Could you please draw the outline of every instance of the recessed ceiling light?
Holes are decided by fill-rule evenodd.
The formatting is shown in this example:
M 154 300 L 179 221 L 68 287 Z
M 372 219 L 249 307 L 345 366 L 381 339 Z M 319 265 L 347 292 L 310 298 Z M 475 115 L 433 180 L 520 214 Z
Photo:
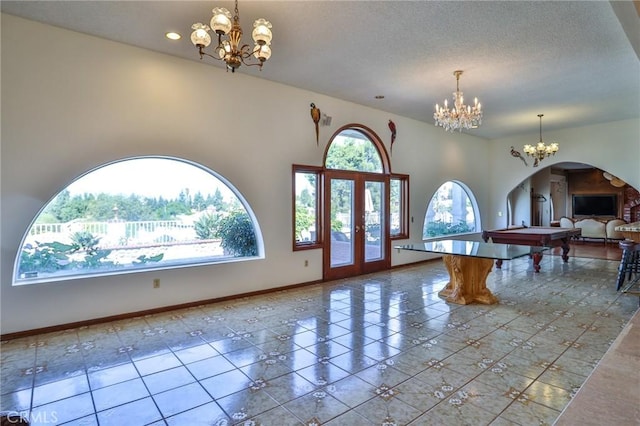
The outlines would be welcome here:
M 377 95 L 376 94 L 375 99 L 383 99 L 386 97 L 383 95 Z
M 173 32 L 168 32 L 165 34 L 166 38 L 167 38 L 171 40 L 177 40 L 181 39 L 181 35 L 179 33 Z

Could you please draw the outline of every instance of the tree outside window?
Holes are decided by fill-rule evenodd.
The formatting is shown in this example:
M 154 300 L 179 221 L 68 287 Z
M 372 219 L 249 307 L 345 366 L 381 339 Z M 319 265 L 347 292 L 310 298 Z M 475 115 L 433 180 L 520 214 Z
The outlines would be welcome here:
M 334 138 L 327 153 L 325 164 L 327 168 L 339 170 L 347 170 L 364 172 L 383 173 L 382 159 L 374 144 L 360 132 L 347 130 L 342 132 Z

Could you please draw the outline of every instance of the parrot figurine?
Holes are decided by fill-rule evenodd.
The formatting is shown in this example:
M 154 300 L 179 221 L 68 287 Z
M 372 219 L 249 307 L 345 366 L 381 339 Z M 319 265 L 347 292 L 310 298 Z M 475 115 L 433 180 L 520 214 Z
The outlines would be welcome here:
M 390 130 L 391 134 L 391 142 L 390 149 L 392 155 L 393 145 L 395 141 L 397 132 L 395 123 L 391 120 L 388 121 L 388 126 Z
M 520 158 L 523 162 L 525 166 L 529 166 L 528 165 L 525 158 L 523 157 L 519 151 L 515 150 L 515 149 L 512 145 L 511 148 L 510 152 L 513 157 Z
M 321 113 L 320 109 L 316 107 L 317 106 L 313 103 L 310 104 L 311 109 L 310 111 L 311 117 L 313 121 L 315 124 L 315 129 L 317 145 L 319 144 L 319 124 L 321 117 Z

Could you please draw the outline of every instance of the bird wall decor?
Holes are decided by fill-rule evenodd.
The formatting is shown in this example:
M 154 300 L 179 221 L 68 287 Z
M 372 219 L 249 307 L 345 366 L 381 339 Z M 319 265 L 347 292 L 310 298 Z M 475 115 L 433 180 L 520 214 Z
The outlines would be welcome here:
M 317 145 L 319 145 L 319 124 L 321 117 L 321 113 L 320 109 L 316 107 L 317 106 L 313 103 L 310 104 L 311 109 L 310 111 L 311 117 L 315 125 L 315 129 Z
M 397 132 L 396 126 L 394 122 L 391 120 L 388 121 L 388 126 L 390 130 L 391 134 L 391 140 L 390 149 L 392 155 L 393 145 L 394 143 L 396 138 Z
M 607 172 L 603 172 L 603 177 L 609 181 L 612 186 L 620 188 L 626 185 L 626 182 L 625 182 L 619 178 Z
M 525 158 L 523 157 L 519 151 L 515 150 L 514 146 L 511 146 L 510 152 L 512 156 L 516 158 L 520 158 L 523 162 L 525 166 L 529 166 L 528 165 Z

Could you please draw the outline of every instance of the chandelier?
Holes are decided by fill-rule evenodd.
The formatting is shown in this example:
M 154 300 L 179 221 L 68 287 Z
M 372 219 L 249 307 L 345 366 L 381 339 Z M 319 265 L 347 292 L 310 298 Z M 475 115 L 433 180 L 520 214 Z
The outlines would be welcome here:
M 545 144 L 542 139 L 542 120 L 543 114 L 538 114 L 540 122 L 540 141 L 534 146 L 526 144 L 523 149 L 526 154 L 527 155 L 534 158 L 534 162 L 533 167 L 537 167 L 542 160 L 546 157 L 553 155 L 558 151 L 559 147 L 558 143 L 551 143 L 548 145 Z
M 450 131 L 475 128 L 481 125 L 482 119 L 482 114 L 481 105 L 475 97 L 473 107 L 464 105 L 463 93 L 459 89 L 459 79 L 463 72 L 462 70 L 457 70 L 453 73 L 456 77 L 457 82 L 456 90 L 453 94 L 454 104 L 452 110 L 449 110 L 447 100 L 445 99 L 443 108 L 436 103 L 434 117 L 435 125 L 443 127 L 445 131 Z
M 271 55 L 270 45 L 272 40 L 271 23 L 261 18 L 256 20 L 253 25 L 252 35 L 255 45 L 252 50 L 247 44 L 240 45 L 243 32 L 239 22 L 238 1 L 235 0 L 235 13 L 232 18 L 230 11 L 225 8 L 217 7 L 212 10 L 213 16 L 210 21 L 210 26 L 202 23 L 196 23 L 192 25 L 191 41 L 198 49 L 200 57 L 207 56 L 217 60 L 224 60 L 227 69 L 233 72 L 243 64 L 249 66 L 259 66 L 261 70 L 264 63 Z M 212 40 L 209 33 L 210 29 L 217 35 L 218 43 L 215 49 L 217 56 L 206 53 L 204 49 L 210 45 Z M 259 62 L 253 62 L 252 56 Z

